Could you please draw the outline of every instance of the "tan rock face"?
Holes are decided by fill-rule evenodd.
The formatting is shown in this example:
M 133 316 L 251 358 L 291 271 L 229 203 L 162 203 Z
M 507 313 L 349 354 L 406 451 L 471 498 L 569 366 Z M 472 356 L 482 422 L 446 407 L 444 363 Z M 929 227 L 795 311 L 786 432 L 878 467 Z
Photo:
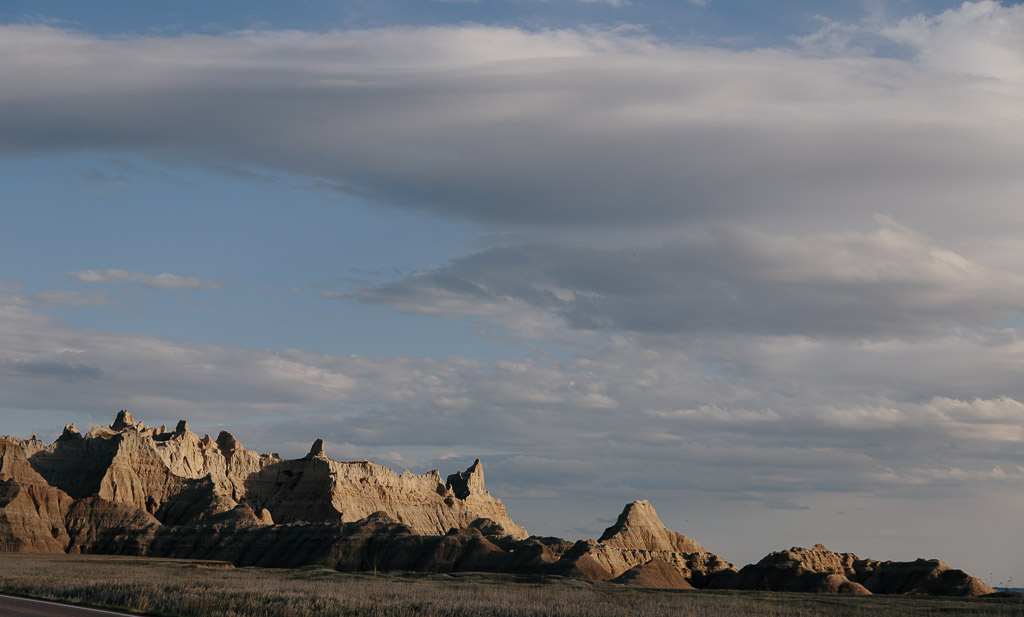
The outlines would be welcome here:
M 69 541 L 64 519 L 73 502 L 72 498 L 62 491 L 51 486 L 31 466 L 25 454 L 22 441 L 0 438 L 0 552 L 63 553 Z
M 602 580 L 615 580 L 638 568 L 629 578 L 644 579 L 653 584 L 658 578 L 653 572 L 662 572 L 662 579 L 666 568 L 672 568 L 676 574 L 669 578 L 682 578 L 689 586 L 706 587 L 715 579 L 732 577 L 737 573 L 731 564 L 712 553 L 706 551 L 699 543 L 666 528 L 649 502 L 637 501 L 626 505 L 615 524 L 608 528 L 597 541 L 578 542 L 561 560 L 568 566 L 565 573 L 572 576 Z M 645 571 L 650 575 L 640 577 Z M 673 582 L 669 587 L 678 588 Z M 654 565 L 646 566 L 653 561 Z
M 198 437 L 183 420 L 172 432 L 148 427 L 123 410 L 109 427 L 92 429 L 85 437 L 70 424 L 56 442 L 47 447 L 37 441 L 11 440 L 24 461 L 22 477 L 31 477 L 33 485 L 59 489 L 77 500 L 95 496 L 110 503 L 132 506 L 169 525 L 199 521 L 244 505 L 259 513 L 260 520 L 279 522 L 358 521 L 375 512 L 383 512 L 416 534 L 443 535 L 451 529 L 467 528 L 477 520 L 489 519 L 492 532 L 520 539 L 529 535 L 509 518 L 502 503 L 486 491 L 481 462 L 444 480 L 437 471 L 421 475 L 406 471 L 399 475 L 392 470 L 366 461 L 340 462 L 327 458 L 319 439 L 308 456 L 291 461 L 245 449 L 232 435 L 223 431 L 216 440 Z
M 653 507 L 647 500 L 628 503 L 614 525 L 605 530 L 599 541 L 609 547 L 637 549 L 644 549 L 650 551 L 665 551 L 681 553 L 702 553 L 706 551 L 700 544 L 683 535 L 667 529 L 661 521 Z

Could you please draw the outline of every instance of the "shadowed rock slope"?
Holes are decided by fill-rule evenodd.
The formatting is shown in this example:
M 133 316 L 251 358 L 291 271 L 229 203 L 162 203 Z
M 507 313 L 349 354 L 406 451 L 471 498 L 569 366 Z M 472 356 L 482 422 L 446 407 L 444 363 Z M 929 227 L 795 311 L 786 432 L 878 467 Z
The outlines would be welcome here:
M 798 547 L 771 553 L 756 564 L 745 566 L 727 585 L 734 588 L 791 591 L 864 594 L 879 593 L 967 596 L 987 595 L 995 591 L 982 581 L 939 560 L 918 559 L 912 562 L 879 561 L 871 559 L 862 559 L 851 553 L 835 553 L 819 543 L 810 549 Z
M 666 528 L 648 501 L 632 501 L 598 540 L 571 541 L 530 535 L 509 518 L 501 501 L 487 493 L 481 461 L 444 479 L 436 470 L 426 474 L 400 473 L 368 461 L 338 462 L 327 457 L 320 439 L 302 459 L 290 460 L 245 449 L 230 433 L 199 438 L 183 420 L 172 430 L 148 427 L 123 410 L 111 425 L 92 429 L 84 436 L 72 424 L 49 446 L 33 438 L 0 437 L 0 552 L 94 553 L 225 560 L 240 566 L 293 567 L 315 564 L 344 571 L 401 570 L 433 572 L 478 571 L 557 575 L 652 587 L 773 589 L 851 593 L 910 593 L 980 595 L 992 591 L 980 581 L 939 561 L 880 562 L 828 551 L 819 545 L 772 554 L 740 571 L 690 538 Z

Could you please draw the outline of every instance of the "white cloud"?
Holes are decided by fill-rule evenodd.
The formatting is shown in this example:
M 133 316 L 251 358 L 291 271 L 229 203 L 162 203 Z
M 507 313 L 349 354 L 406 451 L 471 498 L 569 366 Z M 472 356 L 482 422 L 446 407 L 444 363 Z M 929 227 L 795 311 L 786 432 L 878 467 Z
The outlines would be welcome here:
M 630 0 L 579 0 L 580 2 L 589 4 L 596 3 L 602 3 L 607 4 L 614 7 L 621 7 L 630 5 Z
M 1019 94 L 1024 88 L 1024 39 L 1020 36 L 1024 28 L 1024 8 L 1019 3 L 1009 6 L 990 0 L 968 2 L 933 17 L 921 15 L 903 20 L 896 25 L 884 28 L 880 33 L 891 40 L 908 46 L 914 50 L 918 62 L 929 69 L 960 73 L 990 79 L 991 83 L 1006 86 Z
M 157 274 L 152 274 L 136 271 L 129 271 L 117 269 L 107 269 L 103 270 L 81 270 L 65 273 L 65 278 L 87 283 L 106 284 L 139 284 L 158 290 L 194 289 L 221 289 L 221 283 L 194 277 L 184 277 L 167 273 Z
M 108 293 L 104 291 L 74 291 L 47 289 L 27 296 L 26 300 L 33 305 L 43 307 L 98 306 L 111 303 L 111 299 Z
M 535 309 L 564 319 L 570 326 L 581 329 L 662 333 L 738 333 L 867 339 L 906 338 L 916 340 L 942 334 L 952 328 L 993 328 L 1024 312 L 1024 274 L 988 268 L 887 217 L 876 217 L 877 227 L 868 233 L 853 230 L 812 234 L 772 234 L 736 226 L 691 229 L 689 234 L 656 246 L 597 247 L 550 244 L 512 245 L 460 258 L 447 265 L 386 284 L 361 290 L 361 299 L 410 312 L 435 315 L 485 315 L 500 319 Z
M 1024 188 L 1016 163 L 1022 126 L 1013 72 L 1002 69 L 984 82 L 950 73 L 971 69 L 928 51 L 946 30 L 923 28 L 925 40 L 901 33 L 916 46 L 911 59 L 813 57 L 787 50 L 732 51 L 660 43 L 631 30 L 528 31 L 475 26 L 328 32 L 247 32 L 226 36 L 107 39 L 40 26 L 3 26 L 0 78 L 8 86 L 0 96 L 3 153 L 16 154 L 75 150 L 150 151 L 199 163 L 269 168 L 304 174 L 326 185 L 382 203 L 497 224 L 575 228 L 721 221 L 739 218 L 777 228 L 812 220 L 815 227 L 857 224 L 867 212 L 883 211 L 912 226 L 927 220 L 930 233 L 1021 228 L 1024 218 L 1014 199 Z M 1013 56 L 1012 41 L 997 38 L 991 45 Z
M 1019 4 L 1006 5 L 992 0 L 981 0 L 976 2 L 968 2 L 934 15 L 921 14 L 892 23 L 886 22 L 877 11 L 860 23 L 837 22 L 822 18 L 823 25 L 816 33 L 795 39 L 803 48 L 813 52 L 836 56 L 873 55 L 883 48 L 897 46 L 912 59 L 913 63 L 934 76 L 942 76 L 947 80 L 1019 95 L 1024 93 L 1024 42 L 1019 35 L 1024 25 L 1024 8 Z

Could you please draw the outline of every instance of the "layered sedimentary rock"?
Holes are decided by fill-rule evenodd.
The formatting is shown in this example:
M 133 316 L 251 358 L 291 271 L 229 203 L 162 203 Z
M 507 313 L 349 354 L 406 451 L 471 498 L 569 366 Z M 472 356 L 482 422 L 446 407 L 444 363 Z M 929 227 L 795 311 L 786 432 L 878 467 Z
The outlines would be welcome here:
M 682 567 L 676 564 L 712 563 L 718 567 L 713 572 L 735 575 L 736 571 L 711 553 L 673 556 L 668 550 L 657 553 L 671 560 L 654 557 L 648 550 L 609 547 L 595 541 L 571 542 L 556 538 L 530 537 L 525 539 L 489 534 L 493 527 L 484 523 L 461 529 L 452 529 L 444 535 L 420 535 L 380 511 L 354 523 L 326 522 L 265 525 L 247 506 L 240 506 L 230 512 L 217 515 L 193 525 L 164 526 L 158 530 L 147 550 L 151 556 L 212 559 L 227 561 L 243 566 L 293 567 L 313 564 L 344 571 L 373 570 L 408 570 L 430 572 L 476 571 L 569 576 L 647 586 L 674 588 L 692 588 L 709 579 L 711 571 Z M 615 557 L 594 566 L 594 552 Z M 125 537 L 120 545 L 107 547 L 107 552 L 126 552 Z
M 407 471 L 401 474 L 368 461 L 340 462 L 328 459 L 319 440 L 305 458 L 285 461 L 273 454 L 260 454 L 244 448 L 231 434 L 222 431 L 216 440 L 198 437 L 183 420 L 172 432 L 138 423 L 129 412 L 123 410 L 109 427 L 92 429 L 85 437 L 71 425 L 52 445 L 6 437 L 6 442 L 29 461 L 27 484 L 55 488 L 75 499 L 93 497 L 143 510 L 164 525 L 177 525 L 196 522 L 244 504 L 268 520 L 279 522 L 354 522 L 378 511 L 409 527 L 415 534 L 442 535 L 452 528 L 466 528 L 481 518 L 490 521 L 502 534 L 524 539 L 528 533 L 509 518 L 502 503 L 485 490 L 482 465 L 478 461 L 466 471 L 442 478 L 437 470 L 421 476 Z
M 0 552 L 93 553 L 210 559 L 246 566 L 294 567 L 314 564 L 341 570 L 483 571 L 567 576 L 651 587 L 768 589 L 838 593 L 903 593 L 980 595 L 993 592 L 986 584 L 939 561 L 883 562 L 832 552 L 821 546 L 777 552 L 740 571 L 690 538 L 666 528 L 648 501 L 632 501 L 598 540 L 569 541 L 558 538 L 532 536 L 510 519 L 502 502 L 487 492 L 479 459 L 466 470 L 443 477 L 436 470 L 426 474 L 400 473 L 368 461 L 340 462 L 328 458 L 319 439 L 304 458 L 290 460 L 245 449 L 229 432 L 201 438 L 183 420 L 172 430 L 148 427 L 123 410 L 110 426 L 91 429 L 85 436 L 72 424 L 49 446 L 38 440 L 0 437 Z
M 599 580 L 614 580 L 637 567 L 646 566 L 630 577 L 639 575 L 644 569 L 651 573 L 663 563 L 676 570 L 688 584 L 697 587 L 707 587 L 715 579 L 729 579 L 737 573 L 732 564 L 705 550 L 700 544 L 689 538 L 666 528 L 649 502 L 643 500 L 627 504 L 614 525 L 606 529 L 598 541 L 582 541 L 575 544 L 561 560 L 568 566 L 564 574 Z
M 73 499 L 64 492 L 49 485 L 44 478 L 32 468 L 21 444 L 0 439 L 0 551 L 13 552 L 33 552 L 42 553 L 63 552 L 69 541 L 63 520 L 72 506 Z
M 756 564 L 745 566 L 727 585 L 734 588 L 791 591 L 866 594 L 874 593 L 973 596 L 984 595 L 995 592 L 986 583 L 938 560 L 919 559 L 912 562 L 879 561 L 871 559 L 862 559 L 851 553 L 835 553 L 819 543 L 810 549 L 797 547 L 769 554 Z
M 638 500 L 627 505 L 612 526 L 606 529 L 598 541 L 609 547 L 628 549 L 642 549 L 650 551 L 664 551 L 682 553 L 702 553 L 707 552 L 699 543 L 683 535 L 667 529 L 662 522 L 651 504 L 645 500 Z

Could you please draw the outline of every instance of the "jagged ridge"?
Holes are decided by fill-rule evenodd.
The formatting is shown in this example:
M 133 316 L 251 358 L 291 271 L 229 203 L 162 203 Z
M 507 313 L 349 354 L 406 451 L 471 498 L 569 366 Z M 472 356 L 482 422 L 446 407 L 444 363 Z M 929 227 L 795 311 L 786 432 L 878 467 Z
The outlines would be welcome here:
M 451 475 L 446 483 L 436 470 L 422 475 L 406 471 L 401 474 L 368 461 L 340 462 L 327 458 L 320 439 L 305 458 L 285 461 L 274 454 L 261 454 L 246 449 L 229 433 L 223 430 L 214 441 L 208 435 L 201 439 L 182 420 L 172 433 L 163 427 L 149 428 L 126 411 L 121 411 L 110 427 L 93 429 L 85 437 L 70 424 L 54 444 L 20 443 L 32 466 L 50 485 L 77 499 L 93 496 L 145 510 L 163 524 L 175 525 L 198 521 L 243 505 L 258 513 L 260 520 L 280 522 L 356 522 L 375 512 L 382 512 L 421 535 L 442 535 L 452 528 L 465 528 L 478 519 L 490 519 L 504 534 L 523 539 L 528 534 L 508 517 L 502 503 L 485 490 L 482 464 L 478 461 L 465 472 Z
M 94 428 L 84 436 L 71 424 L 53 444 L 0 436 L 0 552 L 101 553 L 226 560 L 241 566 L 291 567 L 316 564 L 342 570 L 487 571 L 560 575 L 655 587 L 769 589 L 842 593 L 903 593 L 981 595 L 993 592 L 985 583 L 936 560 L 882 562 L 829 551 L 823 546 L 776 552 L 739 571 L 692 539 L 666 528 L 648 501 L 632 501 L 598 540 L 574 541 L 531 536 L 509 518 L 502 503 L 486 491 L 481 461 L 442 480 L 438 470 L 426 474 L 400 473 L 368 461 L 338 462 L 326 457 L 323 440 L 317 439 L 306 456 L 295 461 L 247 450 L 229 432 L 199 438 L 183 419 L 172 431 L 148 427 L 122 410 L 110 426 Z

